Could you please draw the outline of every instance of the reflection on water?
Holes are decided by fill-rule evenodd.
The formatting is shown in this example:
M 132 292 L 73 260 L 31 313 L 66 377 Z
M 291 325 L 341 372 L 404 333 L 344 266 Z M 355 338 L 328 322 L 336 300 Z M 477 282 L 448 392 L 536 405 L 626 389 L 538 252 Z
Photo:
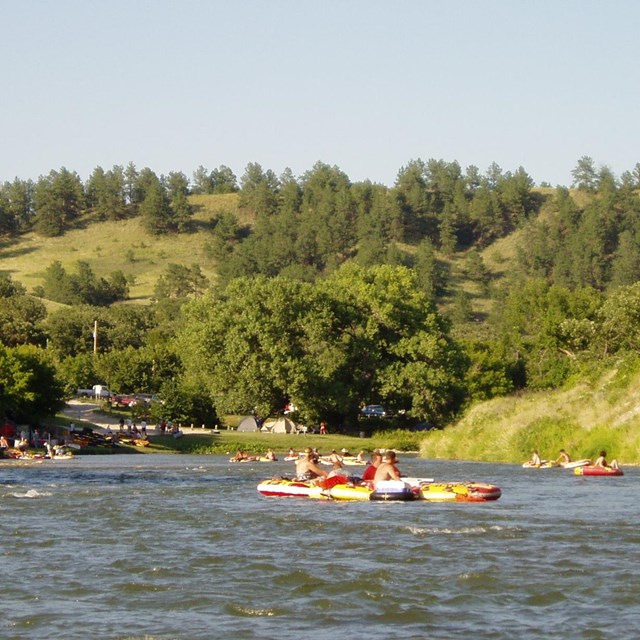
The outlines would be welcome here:
M 404 457 L 400 466 L 407 475 L 432 476 L 439 480 L 475 480 L 498 484 L 504 492 L 500 501 L 485 504 L 345 503 L 262 497 L 255 489 L 260 479 L 292 472 L 292 463 L 232 464 L 220 456 L 125 455 L 80 458 L 29 465 L 0 464 L 2 555 L 5 587 L 1 638 L 276 638 L 280 640 L 355 638 L 534 638 L 561 630 L 568 637 L 601 638 L 611 635 L 633 637 L 640 622 L 640 589 L 635 560 L 640 542 L 636 469 L 627 469 L 623 478 L 581 478 L 561 469 L 537 470 L 517 466 L 421 460 Z

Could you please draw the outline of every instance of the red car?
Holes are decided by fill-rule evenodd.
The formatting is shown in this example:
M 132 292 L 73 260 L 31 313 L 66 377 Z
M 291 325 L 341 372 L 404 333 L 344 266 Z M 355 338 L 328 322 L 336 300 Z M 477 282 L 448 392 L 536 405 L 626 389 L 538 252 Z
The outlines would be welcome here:
M 114 395 L 111 399 L 111 403 L 120 406 L 131 407 L 136 405 L 140 401 L 133 395 Z

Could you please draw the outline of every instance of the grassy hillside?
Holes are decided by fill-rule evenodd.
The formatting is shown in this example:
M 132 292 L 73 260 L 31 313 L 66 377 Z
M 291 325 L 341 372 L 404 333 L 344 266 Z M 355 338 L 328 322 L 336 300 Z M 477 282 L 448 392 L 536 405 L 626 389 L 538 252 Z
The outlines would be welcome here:
M 596 381 L 577 384 L 571 389 L 553 392 L 531 393 L 491 401 L 474 406 L 458 424 L 427 436 L 422 447 L 424 456 L 507 462 L 517 462 L 528 458 L 531 450 L 536 447 L 543 457 L 554 458 L 561 447 L 569 450 L 574 457 L 593 457 L 601 447 L 625 463 L 640 463 L 640 366 L 622 363 Z M 209 220 L 220 211 L 232 211 L 242 225 L 253 223 L 239 207 L 237 194 L 190 196 L 190 202 L 195 208 L 192 233 L 153 237 L 144 232 L 139 218 L 113 222 L 93 222 L 89 216 L 80 227 L 58 238 L 44 238 L 33 233 L 0 244 L 0 269 L 31 290 L 42 283 L 45 270 L 55 259 L 72 272 L 78 260 L 88 261 L 97 276 L 107 276 L 116 269 L 136 278 L 130 294 L 133 303 L 144 303 L 149 300 L 157 280 L 170 262 L 189 266 L 198 262 L 207 278 L 215 279 L 214 265 L 206 258 L 205 247 L 209 239 Z M 465 254 L 457 254 L 448 260 L 452 276 L 447 297 L 440 302 L 443 312 L 451 309 L 456 291 L 462 290 L 470 294 L 476 320 L 488 314 L 491 302 L 487 292 L 465 276 Z M 505 277 L 515 257 L 517 244 L 525 231 L 520 230 L 494 243 L 481 254 L 495 284 Z M 482 332 L 482 323 L 474 322 L 463 328 L 465 334 Z M 540 212 L 541 217 L 554 215 L 553 207 L 545 201 Z M 50 308 L 61 306 L 48 302 Z
M 238 206 L 239 194 L 193 195 L 188 198 L 194 208 L 193 233 L 153 237 L 144 231 L 139 217 L 113 222 L 98 222 L 88 215 L 76 229 L 68 231 L 61 237 L 45 238 L 33 232 L 0 244 L 0 270 L 10 274 L 14 280 L 24 284 L 30 292 L 36 285 L 42 285 L 44 272 L 52 262 L 57 260 L 69 271 L 73 271 L 78 260 L 88 261 L 97 276 L 105 277 L 118 270 L 136 279 L 131 288 L 131 302 L 145 303 L 150 298 L 158 278 L 164 271 L 168 263 L 176 263 L 188 266 L 198 263 L 208 278 L 215 279 L 215 267 L 205 255 L 204 248 L 209 238 L 209 222 L 215 214 L 224 211 L 233 211 L 241 225 L 252 225 L 253 219 Z M 462 252 L 450 258 L 441 257 L 449 264 L 451 275 L 448 295 L 440 302 L 443 312 L 451 308 L 456 291 L 463 290 L 471 296 L 474 312 L 486 315 L 490 305 L 489 297 L 465 276 L 464 269 L 466 253 Z M 518 231 L 494 243 L 481 253 L 493 281 L 500 280 L 514 257 L 516 245 L 523 231 Z M 416 247 L 401 245 L 402 249 L 411 252 Z
M 42 285 L 44 271 L 56 259 L 69 271 L 75 271 L 75 263 L 79 260 L 87 261 L 97 276 L 104 277 L 117 270 L 135 278 L 135 283 L 131 288 L 132 301 L 144 302 L 151 296 L 156 282 L 170 262 L 190 266 L 195 263 L 199 264 L 207 277 L 215 278 L 213 267 L 204 255 L 204 247 L 209 238 L 208 223 L 215 213 L 226 210 L 238 214 L 238 194 L 219 195 L 191 196 L 190 200 L 195 209 L 193 220 L 194 233 L 169 235 L 154 237 L 144 231 L 139 217 L 115 222 L 92 222 L 89 218 L 83 227 L 66 232 L 62 237 L 45 238 L 34 233 L 30 233 L 0 245 L 0 263 L 2 271 L 10 274 L 14 280 L 22 283 L 30 291 L 37 285 Z
M 455 425 L 427 435 L 421 446 L 421 455 L 432 458 L 463 459 L 502 462 L 522 462 L 528 459 L 532 450 L 537 448 L 542 458 L 555 459 L 560 448 L 565 448 L 574 459 L 594 457 L 600 449 L 606 449 L 610 458 L 617 458 L 622 464 L 640 464 L 640 362 L 619 361 L 614 368 L 607 371 L 593 382 L 582 381 L 567 389 L 550 392 L 527 393 L 496 399 L 476 405 Z

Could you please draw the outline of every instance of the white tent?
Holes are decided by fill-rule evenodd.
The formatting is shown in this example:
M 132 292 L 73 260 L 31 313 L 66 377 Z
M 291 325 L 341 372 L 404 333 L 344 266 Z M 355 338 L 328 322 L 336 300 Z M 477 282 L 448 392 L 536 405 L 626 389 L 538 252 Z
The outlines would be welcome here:
M 288 418 L 282 417 L 275 422 L 272 427 L 271 430 L 272 433 L 295 433 L 296 429 L 296 424 Z
M 268 419 L 267 419 L 263 422 L 260 430 L 263 432 L 271 432 L 272 428 L 276 421 L 272 418 Z
M 253 416 L 247 416 L 240 422 L 238 426 L 237 431 L 242 432 L 255 432 L 259 431 L 258 424 Z

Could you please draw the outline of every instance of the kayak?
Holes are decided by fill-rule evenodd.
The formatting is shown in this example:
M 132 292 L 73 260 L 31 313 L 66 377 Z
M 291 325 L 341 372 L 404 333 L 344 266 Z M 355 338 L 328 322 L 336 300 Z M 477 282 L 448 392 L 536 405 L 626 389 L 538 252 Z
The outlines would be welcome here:
M 577 475 L 590 476 L 620 476 L 624 475 L 622 469 L 616 468 L 593 466 L 591 465 L 587 466 L 576 467 L 573 472 Z
M 459 502 L 477 502 L 494 501 L 501 497 L 501 488 L 491 484 L 470 482 L 445 482 L 419 481 L 413 484 L 404 480 L 379 482 L 377 490 L 373 490 L 368 486 L 350 483 L 339 476 L 335 478 L 328 478 L 317 483 L 284 479 L 265 480 L 258 485 L 257 489 L 262 495 L 274 497 L 306 497 L 324 499 L 329 498 L 338 501 L 403 501 L 420 500 L 432 502 L 454 501 Z

